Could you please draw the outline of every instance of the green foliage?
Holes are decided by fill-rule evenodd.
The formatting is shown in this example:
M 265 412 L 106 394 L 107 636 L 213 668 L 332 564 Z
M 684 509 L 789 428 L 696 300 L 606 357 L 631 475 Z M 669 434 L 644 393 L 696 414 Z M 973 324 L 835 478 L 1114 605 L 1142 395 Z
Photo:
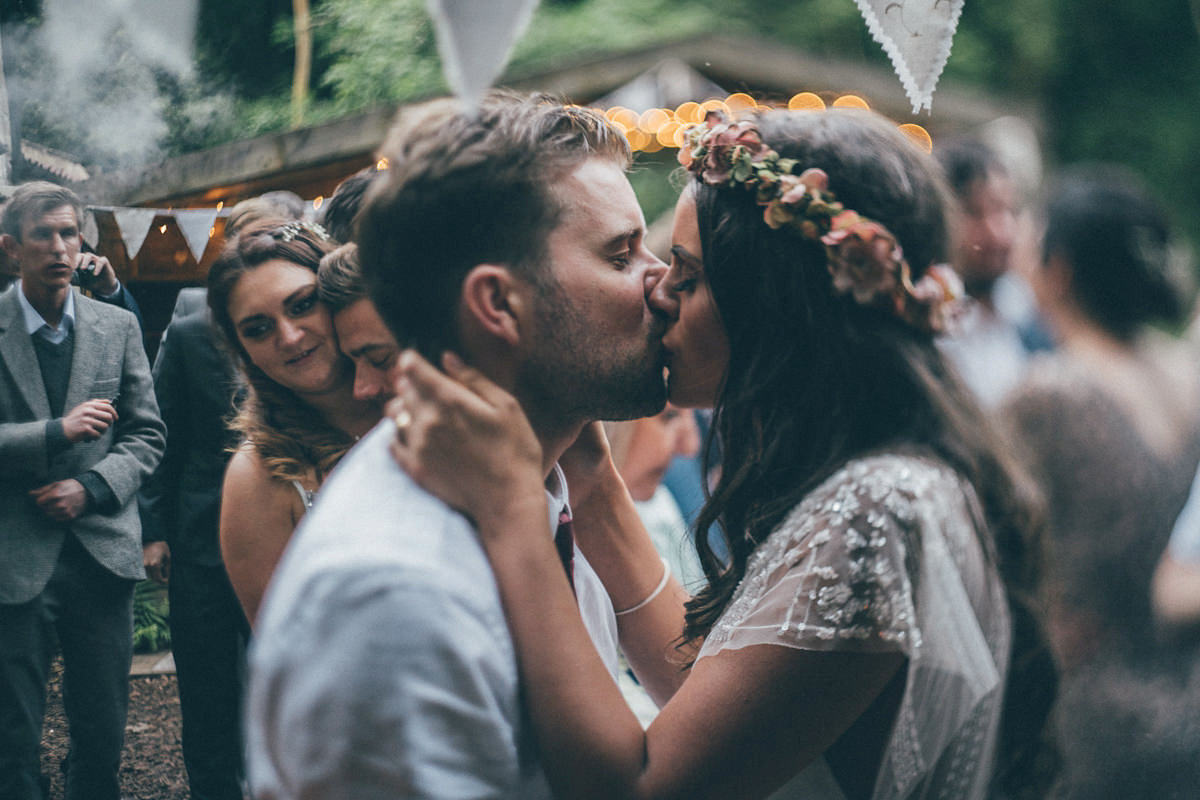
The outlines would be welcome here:
M 133 638 L 134 653 L 153 653 L 169 648 L 172 639 L 168 625 L 169 608 L 166 587 L 151 580 L 142 580 L 135 585 L 133 617 L 134 615 Z
M 325 0 L 314 13 L 314 46 L 329 59 L 330 65 L 319 79 L 320 86 L 329 90 L 335 107 L 346 112 L 378 104 L 444 92 L 446 88 L 437 54 L 432 24 L 426 12 L 424 0 Z
M 1200 42 L 1188 4 L 1182 0 L 1106 7 L 1103 14 L 1094 13 L 1086 0 L 1061 0 L 1055 6 L 1056 58 L 1047 70 L 1046 91 L 1050 127 L 1049 149 L 1063 163 L 1082 161 L 1115 161 L 1133 168 L 1149 181 L 1194 243 L 1200 243 L 1200 201 L 1195 190 L 1200 184 L 1200 127 L 1196 123 L 1194 104 L 1200 90 Z
M 1090 0 L 966 0 L 944 78 L 998 94 L 1035 99 L 1044 109 L 1046 153 L 1052 163 L 1113 159 L 1140 171 L 1159 190 L 1193 238 L 1200 241 L 1200 130 L 1192 108 L 1200 86 L 1199 0 L 1174 0 L 1096 5 Z M 157 81 L 163 96 L 141 105 L 164 114 L 165 130 L 140 131 L 176 153 L 289 127 L 293 51 L 292 0 L 202 0 L 196 35 L 197 76 L 179 76 L 146 69 L 120 40 L 121 31 L 89 33 L 113 42 L 111 62 L 96 65 L 90 80 L 60 78 L 53 89 L 25 100 L 25 135 L 103 166 L 119 161 L 132 144 L 138 95 Z M 710 32 L 760 36 L 827 57 L 887 66 L 887 56 L 872 38 L 852 0 L 541 0 L 531 27 L 515 48 L 509 74 L 551 70 L 562 64 Z M 311 0 L 314 30 L 313 87 L 305 123 L 313 124 L 375 105 L 409 101 L 446 91 L 425 0 Z M 4 55 L 12 92 L 23 75 L 50 69 L 50 61 L 13 34 L 13 22 L 37 22 L 44 4 L 36 0 L 8 0 L 0 19 L 7 23 Z M 634 177 L 649 208 L 670 205 L 671 189 Z M 102 109 L 118 108 L 117 142 L 95 143 L 95 130 L 115 127 Z M 656 156 L 638 156 L 647 176 L 669 171 Z M 62 113 L 85 105 L 101 114 Z
M 288 93 L 292 74 L 293 44 L 290 34 L 292 15 L 292 0 L 202 0 L 198 5 L 195 60 L 200 74 L 215 86 L 244 98 L 253 99 Z M 289 30 L 289 36 L 281 41 L 275 34 L 281 24 Z
M 534 65 L 547 67 L 566 58 L 576 60 L 588 54 L 607 54 L 697 34 L 711 29 L 717 18 L 705 3 L 682 3 L 677 0 L 641 0 L 633 4 L 627 0 L 581 0 L 573 3 L 542 3 L 535 13 L 532 23 L 514 50 L 511 67 L 515 69 L 527 69 Z
M 675 180 L 678 167 L 674 149 L 651 154 L 638 153 L 629 177 L 648 224 L 652 223 L 662 215 L 671 211 L 675 204 L 682 184 L 682 178 Z

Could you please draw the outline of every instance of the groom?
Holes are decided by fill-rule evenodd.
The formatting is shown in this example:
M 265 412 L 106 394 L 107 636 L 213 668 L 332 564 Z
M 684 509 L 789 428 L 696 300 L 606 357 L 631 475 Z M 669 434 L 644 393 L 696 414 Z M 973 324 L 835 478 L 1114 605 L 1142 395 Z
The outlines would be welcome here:
M 380 176 L 360 217 L 358 240 L 363 267 L 379 312 L 399 341 L 433 357 L 451 348 L 518 398 L 546 454 L 547 517 L 552 530 L 569 511 L 567 488 L 556 460 L 588 421 L 652 415 L 665 405 L 661 337 L 665 322 L 647 307 L 646 298 L 665 270 L 644 244 L 645 221 L 624 172 L 631 162 L 627 142 L 599 114 L 538 98 L 493 93 L 476 113 L 463 113 L 455 101 L 435 101 L 402 114 L 383 150 L 392 167 Z M 324 487 L 275 574 L 255 635 L 249 703 L 249 768 L 255 797 L 541 798 L 550 796 L 520 706 L 517 664 L 491 569 L 469 521 L 417 487 L 395 464 L 387 449 L 396 426 L 386 419 L 351 452 Z M 591 638 L 616 675 L 617 633 L 612 606 L 594 571 L 568 541 L 563 558 Z

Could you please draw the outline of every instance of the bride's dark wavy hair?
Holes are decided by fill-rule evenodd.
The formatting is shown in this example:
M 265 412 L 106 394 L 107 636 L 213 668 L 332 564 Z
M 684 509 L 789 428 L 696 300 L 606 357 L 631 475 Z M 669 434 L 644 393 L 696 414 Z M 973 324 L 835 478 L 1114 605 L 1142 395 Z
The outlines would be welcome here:
M 704 459 L 710 463 L 719 440 L 721 472 L 697 520 L 696 531 L 720 530 L 729 558 L 719 557 L 705 535 L 696 537 L 700 560 L 710 584 L 688 603 L 684 639 L 693 642 L 706 635 L 727 606 L 753 552 L 805 496 L 850 459 L 887 446 L 918 447 L 946 461 L 974 487 L 981 501 L 994 543 L 984 542 L 985 553 L 995 551 L 1016 618 L 1018 647 L 1041 647 L 1040 631 L 1030 611 L 1037 560 L 1033 542 L 1041 541 L 1038 496 L 931 338 L 883 309 L 862 306 L 833 289 L 823 246 L 788 229 L 771 230 L 751 192 L 693 180 L 705 273 L 729 343 L 729 364 L 715 407 Z M 900 242 L 916 282 L 929 265 L 949 261 L 952 202 L 937 164 L 888 121 L 869 111 L 833 110 L 821 112 L 767 112 L 757 119 L 763 140 L 783 156 L 799 160 L 798 170 L 816 166 L 828 173 L 830 190 L 844 206 L 885 225 Z

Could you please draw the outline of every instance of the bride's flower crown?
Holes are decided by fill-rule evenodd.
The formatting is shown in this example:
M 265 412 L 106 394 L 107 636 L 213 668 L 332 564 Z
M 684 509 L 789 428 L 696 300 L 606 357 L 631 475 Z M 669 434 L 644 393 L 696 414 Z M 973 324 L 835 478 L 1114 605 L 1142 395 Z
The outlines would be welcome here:
M 931 333 L 943 333 L 959 313 L 965 293 L 959 277 L 948 264 L 932 264 L 915 284 L 897 239 L 882 225 L 845 208 L 828 189 L 828 175 L 820 168 L 808 168 L 795 175 L 799 165 L 795 159 L 784 158 L 764 143 L 756 126 L 750 121 L 730 121 L 719 111 L 709 111 L 704 123 L 688 131 L 686 145 L 679 150 L 678 161 L 707 185 L 741 188 L 754 193 L 765 223 L 773 229 L 788 227 L 825 246 L 827 266 L 837 293 L 851 294 L 857 303 L 885 308 L 916 328 Z

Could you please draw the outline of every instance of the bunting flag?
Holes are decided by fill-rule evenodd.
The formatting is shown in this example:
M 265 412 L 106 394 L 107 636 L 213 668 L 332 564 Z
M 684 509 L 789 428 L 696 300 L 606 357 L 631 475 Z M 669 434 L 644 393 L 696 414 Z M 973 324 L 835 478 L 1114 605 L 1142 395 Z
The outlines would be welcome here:
M 89 207 L 84 210 L 84 218 L 81 230 L 81 234 L 85 242 L 93 249 L 97 246 L 99 238 L 99 232 L 94 209 Z
M 531 20 L 538 0 L 428 0 L 428 8 L 433 21 L 444 74 L 450 87 L 468 108 L 476 108 L 485 91 L 492 85 L 505 66 L 512 48 Z
M 112 209 L 129 259 L 135 259 L 143 244 L 155 217 L 159 212 L 155 209 L 121 207 Z
M 950 54 L 952 41 L 962 9 L 964 0 L 856 0 L 871 33 L 887 53 L 913 107 L 914 113 L 931 108 L 933 92 Z
M 172 213 L 179 228 L 182 232 L 195 261 L 199 263 L 207 246 L 213 226 L 219 213 L 216 209 L 197 209 L 177 210 Z

